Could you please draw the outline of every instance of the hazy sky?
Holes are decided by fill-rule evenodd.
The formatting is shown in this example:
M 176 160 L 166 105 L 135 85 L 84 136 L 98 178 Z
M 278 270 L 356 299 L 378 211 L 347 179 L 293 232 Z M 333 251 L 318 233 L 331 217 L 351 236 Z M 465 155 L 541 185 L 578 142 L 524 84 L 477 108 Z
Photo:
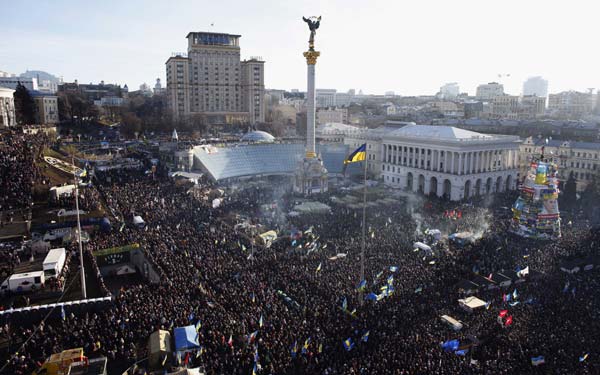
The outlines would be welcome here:
M 241 34 L 242 57 L 261 56 L 266 60 L 265 71 L 267 88 L 306 90 L 305 61 L 301 53 L 307 49 L 308 29 L 301 16 L 322 15 L 322 21 L 316 37 L 316 48 L 322 52 L 317 65 L 317 88 L 362 89 L 366 93 L 381 93 L 390 90 L 402 95 L 433 94 L 446 82 L 458 82 L 462 91 L 473 95 L 477 84 L 497 80 L 500 73 L 512 76 L 500 79 L 509 93 L 520 94 L 523 80 L 529 76 L 541 75 L 550 81 L 549 92 L 573 89 L 582 91 L 589 87 L 600 88 L 600 0 L 509 0 L 497 1 L 465 0 L 313 0 L 291 1 L 285 0 L 153 1 L 147 0 L 57 1 L 4 0 L 1 7 L 3 16 L 0 25 L 0 70 L 18 74 L 27 70 L 43 70 L 64 77 L 65 81 L 127 83 L 132 91 L 145 81 L 153 86 L 156 77 L 165 78 L 165 61 L 173 51 L 186 51 L 186 36 L 189 31 L 209 31 Z

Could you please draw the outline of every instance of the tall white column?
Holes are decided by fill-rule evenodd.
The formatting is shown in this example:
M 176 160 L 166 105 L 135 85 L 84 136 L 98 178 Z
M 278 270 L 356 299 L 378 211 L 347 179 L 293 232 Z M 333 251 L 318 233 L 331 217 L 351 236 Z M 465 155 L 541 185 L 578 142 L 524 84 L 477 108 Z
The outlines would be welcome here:
M 312 158 L 316 157 L 315 142 L 315 99 L 315 64 L 308 63 L 307 68 L 307 129 L 306 158 Z
M 462 173 L 463 169 L 463 152 L 459 153 L 459 159 L 458 174 L 460 175 L 464 174 Z
M 454 174 L 454 152 L 451 152 L 450 154 L 451 162 L 451 166 L 450 173 L 453 174 Z

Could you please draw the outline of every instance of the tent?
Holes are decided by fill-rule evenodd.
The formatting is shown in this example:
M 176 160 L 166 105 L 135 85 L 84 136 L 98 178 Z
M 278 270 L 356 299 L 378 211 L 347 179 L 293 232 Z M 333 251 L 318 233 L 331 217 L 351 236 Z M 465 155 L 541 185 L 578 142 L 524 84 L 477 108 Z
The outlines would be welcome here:
M 185 351 L 194 350 L 199 348 L 198 335 L 194 326 L 192 325 L 182 327 L 178 327 L 174 329 L 175 345 L 175 350 L 179 352 L 180 351 Z
M 448 315 L 443 315 L 440 317 L 442 321 L 443 322 L 447 324 L 455 331 L 459 331 L 463 328 L 463 324 L 459 321 Z
M 421 242 L 416 242 L 414 243 L 413 244 L 413 248 L 422 250 L 426 252 L 427 254 L 431 254 L 432 252 L 432 251 L 431 247 Z
M 136 215 L 134 216 L 133 217 L 133 224 L 139 227 L 143 227 L 145 224 L 145 223 L 141 216 L 137 215 Z
M 472 312 L 477 309 L 479 309 L 485 306 L 486 302 L 476 297 L 473 296 L 462 299 L 459 299 L 458 302 L 459 302 L 459 306 L 468 312 Z
M 172 352 L 171 343 L 171 334 L 167 331 L 163 330 L 159 330 L 152 333 L 148 341 L 148 359 L 150 368 L 159 368 L 165 356 L 170 357 Z
M 432 237 L 435 241 L 439 241 L 440 240 L 442 235 L 440 230 L 436 229 L 432 229 L 427 232 L 428 235 L 432 236 Z
M 460 232 L 449 235 L 448 238 L 451 241 L 455 243 L 459 246 L 463 246 L 469 243 L 473 243 L 475 240 L 473 233 L 466 231 L 462 232 Z

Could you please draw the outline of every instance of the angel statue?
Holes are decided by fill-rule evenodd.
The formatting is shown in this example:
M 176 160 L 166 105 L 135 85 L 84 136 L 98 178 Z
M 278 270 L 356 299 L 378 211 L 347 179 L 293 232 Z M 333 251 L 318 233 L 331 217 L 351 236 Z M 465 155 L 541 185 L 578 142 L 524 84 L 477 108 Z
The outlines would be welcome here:
M 303 16 L 303 21 L 307 23 L 311 32 L 309 42 L 309 50 L 313 51 L 314 49 L 314 37 L 316 33 L 316 31 L 319 27 L 321 18 L 321 16 L 317 17 L 313 16 L 308 18 L 304 17 Z

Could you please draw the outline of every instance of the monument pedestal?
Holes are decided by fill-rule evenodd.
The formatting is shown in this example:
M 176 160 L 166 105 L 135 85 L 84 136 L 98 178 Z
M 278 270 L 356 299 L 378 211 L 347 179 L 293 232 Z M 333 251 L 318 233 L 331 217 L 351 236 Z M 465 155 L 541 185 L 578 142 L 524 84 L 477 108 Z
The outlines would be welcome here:
M 323 193 L 328 191 L 328 171 L 324 166 L 322 160 L 316 157 L 305 157 L 304 159 L 299 161 L 295 172 L 294 181 L 294 192 L 300 194 L 307 195 Z

